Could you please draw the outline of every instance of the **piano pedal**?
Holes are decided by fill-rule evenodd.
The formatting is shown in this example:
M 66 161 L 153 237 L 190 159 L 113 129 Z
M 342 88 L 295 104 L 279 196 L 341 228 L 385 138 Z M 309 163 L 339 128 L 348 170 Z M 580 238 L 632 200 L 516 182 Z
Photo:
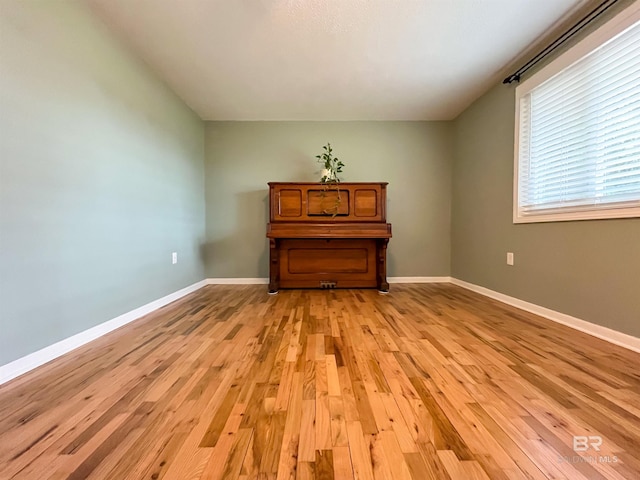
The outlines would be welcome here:
M 337 282 L 333 281 L 320 281 L 320 288 L 323 289 L 332 289 L 336 288 L 337 284 Z

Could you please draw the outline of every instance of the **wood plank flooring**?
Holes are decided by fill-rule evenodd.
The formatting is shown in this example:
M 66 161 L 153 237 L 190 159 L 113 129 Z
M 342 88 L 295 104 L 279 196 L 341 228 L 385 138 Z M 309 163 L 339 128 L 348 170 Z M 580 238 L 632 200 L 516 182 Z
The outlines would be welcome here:
M 640 355 L 449 284 L 394 285 L 389 296 L 369 290 L 292 290 L 268 297 L 265 286 L 208 286 L 148 316 L 0 387 L 0 479 L 169 479 L 446 479 L 640 479 Z

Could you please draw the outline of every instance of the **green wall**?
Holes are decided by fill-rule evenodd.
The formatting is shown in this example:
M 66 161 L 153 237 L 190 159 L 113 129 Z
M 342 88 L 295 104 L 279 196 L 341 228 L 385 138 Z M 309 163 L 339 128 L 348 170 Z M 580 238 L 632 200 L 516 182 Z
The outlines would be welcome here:
M 80 2 L 12 1 L 1 4 L 0 25 L 0 366 L 205 278 L 200 247 L 204 240 L 204 125 L 164 84 L 114 40 Z M 171 266 L 172 251 L 178 251 L 179 263 Z
M 214 278 L 237 277 L 268 277 L 268 246 L 265 236 L 268 219 L 267 181 L 317 181 L 321 177 L 315 155 L 321 153 L 323 144 L 331 142 L 336 154 L 346 164 L 342 181 L 388 181 L 388 221 L 392 223 L 393 233 L 388 252 L 388 276 L 448 276 L 450 272 L 450 200 L 451 196 L 452 122 L 207 122 L 206 127 L 206 195 L 207 213 L 206 276 Z
M 452 225 L 452 277 L 478 285 L 609 328 L 640 337 L 640 219 L 599 220 L 526 224 L 512 224 L 515 99 L 515 87 L 499 85 L 480 98 L 455 121 L 455 157 L 453 170 Z M 515 266 L 506 266 L 507 251 L 515 253 Z

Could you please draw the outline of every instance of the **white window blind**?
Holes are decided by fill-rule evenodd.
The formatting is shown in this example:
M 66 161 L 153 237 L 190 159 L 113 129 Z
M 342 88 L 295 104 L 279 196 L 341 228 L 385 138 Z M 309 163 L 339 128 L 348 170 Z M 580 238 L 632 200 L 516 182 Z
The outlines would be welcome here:
M 558 73 L 517 95 L 519 104 L 516 161 L 516 208 L 514 214 L 514 221 L 537 221 L 585 218 L 602 218 L 602 215 L 589 216 L 587 212 L 608 210 L 607 216 L 640 216 L 640 21 L 636 23 L 606 41 Z

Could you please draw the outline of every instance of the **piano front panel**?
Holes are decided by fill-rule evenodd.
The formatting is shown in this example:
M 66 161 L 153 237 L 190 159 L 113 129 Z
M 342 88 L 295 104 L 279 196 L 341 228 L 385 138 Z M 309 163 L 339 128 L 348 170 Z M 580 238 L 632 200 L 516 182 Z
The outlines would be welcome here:
M 348 190 L 343 191 L 332 189 L 322 190 L 324 189 L 307 189 L 307 216 L 322 216 L 326 217 L 341 216 L 348 216 L 350 212 L 350 195 Z
M 376 241 L 369 239 L 329 239 L 325 240 L 303 239 L 283 239 L 279 248 L 280 260 L 280 286 L 284 288 L 295 287 L 311 288 L 372 287 L 376 287 Z
M 317 183 L 300 184 L 280 183 L 270 183 L 270 222 L 325 222 L 329 220 L 335 222 L 385 222 L 386 184 L 374 183 L 344 183 L 324 186 Z
M 302 217 L 302 192 L 298 189 L 282 189 L 279 193 L 278 213 L 280 217 L 291 219 Z
M 367 189 L 363 188 L 354 190 L 354 215 L 359 218 L 373 218 L 378 217 L 378 203 L 379 193 L 374 189 Z

